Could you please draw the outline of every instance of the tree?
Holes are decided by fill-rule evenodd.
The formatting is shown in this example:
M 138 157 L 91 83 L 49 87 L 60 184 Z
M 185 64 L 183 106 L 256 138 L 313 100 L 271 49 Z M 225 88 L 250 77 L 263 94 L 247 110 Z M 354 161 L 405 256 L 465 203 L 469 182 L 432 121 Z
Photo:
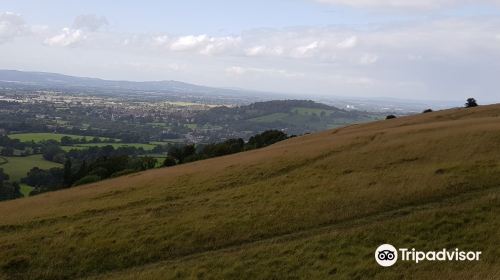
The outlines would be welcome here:
M 182 147 L 171 147 L 168 152 L 168 155 L 173 157 L 177 159 L 179 163 L 184 163 L 186 159 L 186 158 L 194 156 L 196 154 L 196 150 L 195 146 L 191 144 L 192 145 L 186 145 Z
M 247 149 L 251 149 L 260 148 L 271 145 L 280 141 L 287 139 L 287 135 L 284 132 L 276 130 L 269 130 L 259 134 L 252 136 L 249 140 Z
M 151 157 L 147 157 L 144 159 L 146 163 L 146 168 L 148 169 L 152 169 L 156 167 L 158 163 L 158 160 L 155 158 Z
M 73 182 L 72 181 L 73 177 L 72 176 L 72 163 L 71 159 L 67 159 L 65 162 L 64 167 L 63 183 L 65 187 L 67 187 L 71 186 Z
M 37 167 L 35 167 L 30 170 L 25 178 L 21 179 L 21 182 L 36 188 L 35 193 L 39 193 L 59 189 L 63 184 L 64 170 L 61 168 L 52 168 L 48 170 L 43 170 Z
M 76 176 L 75 180 L 79 180 L 81 178 L 85 177 L 85 176 L 88 172 L 88 170 L 86 160 L 83 160 L 80 165 L 76 174 Z
M 14 149 L 11 147 L 4 147 L 1 151 L 0 155 L 1 154 L 3 156 L 13 156 L 14 154 Z
M 478 106 L 477 101 L 473 98 L 468 98 L 466 103 L 465 106 L 467 108 L 477 107 Z
M 72 138 L 68 136 L 63 136 L 60 141 L 61 143 L 61 145 L 66 146 L 70 146 L 74 144 L 74 142 Z
M 3 187 L 4 185 L 4 181 L 5 183 L 8 179 L 9 181 L 9 174 L 8 176 L 5 172 L 4 174 L 4 169 L 2 168 L 0 168 L 0 187 Z
M 43 152 L 43 158 L 49 161 L 61 160 L 61 153 L 64 157 L 64 152 L 59 145 L 49 144 L 43 147 L 43 149 L 42 154 Z M 64 162 L 59 162 L 62 163 Z
M 191 144 L 192 145 L 187 145 L 183 147 L 183 151 L 182 151 L 184 159 L 195 154 L 196 152 L 196 150 L 195 145 Z
M 168 151 L 168 155 L 176 159 L 180 162 L 182 162 L 182 158 L 183 158 L 182 154 L 182 149 L 176 146 L 172 146 Z
M 97 175 L 89 175 L 80 179 L 73 184 L 73 186 L 77 186 L 86 184 L 90 184 L 102 180 L 100 179 L 102 178 Z
M 20 191 L 20 187 L 18 183 L 17 182 L 11 183 L 4 181 L 0 184 L 0 201 L 14 199 L 22 197 L 22 195 Z M 0 173 L 3 173 L 4 176 L 3 170 L 0 170 Z M 0 177 L 2 176 L 1 174 Z
M 175 158 L 171 156 L 167 156 L 164 161 L 163 164 L 164 168 L 165 167 L 175 166 L 177 163 L 176 159 Z
M 157 161 L 155 158 L 151 157 L 142 157 L 141 160 L 141 170 L 143 170 L 152 169 L 156 167 Z

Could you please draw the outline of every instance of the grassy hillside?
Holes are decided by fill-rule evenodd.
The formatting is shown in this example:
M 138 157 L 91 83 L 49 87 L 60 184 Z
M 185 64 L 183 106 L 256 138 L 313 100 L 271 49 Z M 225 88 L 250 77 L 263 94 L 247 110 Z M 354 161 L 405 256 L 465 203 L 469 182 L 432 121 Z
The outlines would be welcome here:
M 316 279 L 403 279 L 500 279 L 500 233 L 500 106 L 486 106 L 481 108 L 451 110 L 349 127 L 291 139 L 267 148 L 175 167 L 150 171 L 73 189 L 7 202 L 0 204 L 0 279 L 72 279 L 81 277 L 95 279 Z M 394 267 L 381 269 L 372 257 L 378 245 L 388 242 L 396 246 L 432 250 L 445 248 L 483 251 L 481 262 L 397 263 Z

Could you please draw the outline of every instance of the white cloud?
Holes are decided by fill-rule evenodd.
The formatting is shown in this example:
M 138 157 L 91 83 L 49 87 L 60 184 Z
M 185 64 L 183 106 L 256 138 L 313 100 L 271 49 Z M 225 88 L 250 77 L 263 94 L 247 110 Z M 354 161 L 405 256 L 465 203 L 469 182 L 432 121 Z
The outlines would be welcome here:
M 203 45 L 209 40 L 208 36 L 204 34 L 205 35 L 200 35 L 196 36 L 192 35 L 180 37 L 175 40 L 170 46 L 170 49 L 174 51 L 185 51 L 194 50 L 199 48 Z
M 500 0 L 314 0 L 314 1 L 327 4 L 337 5 L 341 5 L 350 6 L 358 8 L 385 8 L 408 9 L 435 9 L 445 7 L 456 6 L 468 4 L 500 4 Z
M 378 61 L 379 57 L 377 55 L 373 54 L 363 54 L 360 58 L 359 60 L 359 64 L 363 65 L 367 65 L 374 64 Z
M 21 36 L 27 33 L 27 28 L 23 19 L 20 15 L 9 12 L 0 13 L 0 43 L 4 43 L 10 41 L 16 37 Z
M 45 44 L 49 46 L 60 47 L 72 47 L 81 46 L 83 42 L 94 36 L 99 37 L 101 28 L 109 24 L 106 18 L 102 16 L 92 15 L 81 15 L 76 17 L 71 28 L 67 27 L 63 28 L 56 34 L 49 35 L 44 41 Z M 96 45 L 108 44 L 114 46 L 114 42 L 118 39 L 110 33 L 109 36 L 101 36 L 101 41 L 97 40 Z M 129 38 L 121 41 L 122 45 L 126 46 L 131 44 Z M 49 28 L 45 28 L 43 33 L 47 33 Z M 102 39 L 107 39 L 109 42 L 102 42 Z M 113 41 L 113 44 L 108 43 Z
M 355 36 L 351 36 L 342 41 L 337 44 L 337 47 L 341 49 L 349 49 L 353 48 L 357 45 L 358 41 L 357 37 Z
M 277 76 L 287 78 L 296 78 L 306 76 L 303 73 L 291 72 L 283 69 L 265 68 L 249 67 L 234 66 L 226 68 L 226 74 L 233 76 L 243 76 L 247 75 L 254 76 L 268 76 L 275 77 Z
M 251 57 L 254 56 L 280 56 L 284 54 L 284 48 L 280 46 L 276 46 L 272 47 L 269 48 L 263 45 L 259 45 L 257 46 L 249 47 L 244 50 L 244 54 Z
M 80 43 L 86 39 L 87 35 L 82 30 L 78 29 L 63 28 L 60 34 L 56 35 L 45 40 L 45 44 L 50 45 L 48 46 L 69 47 L 74 46 Z
M 316 51 L 320 48 L 320 43 L 317 41 L 315 41 L 311 43 L 306 45 L 300 46 L 295 49 L 292 54 L 292 56 L 299 58 L 310 57 L 314 55 Z
M 166 35 L 159 35 L 161 36 L 157 36 L 153 37 L 153 44 L 157 46 L 163 46 L 167 45 L 170 41 L 170 37 Z M 130 39 L 126 39 L 126 44 L 129 45 L 131 41 Z
M 168 39 L 169 37 L 165 35 L 156 37 L 155 40 L 159 45 L 166 45 L 171 51 L 188 52 L 189 51 L 204 55 L 229 54 L 238 48 L 241 41 L 241 37 L 225 36 L 227 37 L 211 37 L 205 34 L 200 35 L 190 35 L 178 37 L 171 40 Z
M 227 54 L 232 52 L 238 48 L 241 42 L 241 37 L 234 37 L 228 36 L 226 37 L 213 37 L 209 39 L 207 44 L 203 48 L 200 52 L 201 54 L 208 55 L 223 54 Z
M 248 72 L 248 69 L 238 66 L 232 66 L 234 67 L 230 67 L 226 68 L 226 73 L 232 75 L 243 75 Z

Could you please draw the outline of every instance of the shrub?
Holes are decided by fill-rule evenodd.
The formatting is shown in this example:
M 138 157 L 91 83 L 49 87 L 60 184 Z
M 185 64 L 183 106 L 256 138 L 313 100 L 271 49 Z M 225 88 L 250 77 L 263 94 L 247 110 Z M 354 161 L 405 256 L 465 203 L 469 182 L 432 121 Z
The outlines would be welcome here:
M 126 175 L 137 172 L 136 170 L 132 169 L 127 169 L 113 173 L 113 174 L 109 177 L 114 178 Z
M 473 98 L 468 98 L 466 103 L 465 106 L 467 108 L 476 107 L 478 106 L 477 101 Z
M 177 163 L 176 159 L 175 158 L 171 156 L 167 156 L 164 161 L 163 164 L 164 168 L 165 167 L 175 166 Z
M 251 137 L 248 142 L 248 148 L 246 149 L 252 149 L 265 147 L 273 144 L 287 139 L 288 138 L 286 134 L 284 132 L 276 130 L 269 130 Z
M 73 186 L 77 186 L 87 184 L 93 183 L 101 180 L 101 177 L 96 175 L 89 175 L 80 179 L 73 184 Z

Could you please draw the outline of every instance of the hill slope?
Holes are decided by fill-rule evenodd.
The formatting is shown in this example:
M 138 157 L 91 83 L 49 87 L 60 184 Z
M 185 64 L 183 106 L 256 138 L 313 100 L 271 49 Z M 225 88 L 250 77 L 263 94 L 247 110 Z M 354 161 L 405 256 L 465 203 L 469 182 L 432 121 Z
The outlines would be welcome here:
M 203 96 L 255 96 L 262 95 L 262 92 L 209 87 L 170 80 L 166 81 L 150 81 L 140 82 L 130 81 L 108 80 L 93 78 L 71 76 L 53 73 L 39 72 L 29 72 L 13 70 L 0 70 L 0 86 L 7 86 L 11 87 L 22 86 L 33 86 L 38 89 L 42 88 L 55 89 L 72 89 L 96 92 L 93 90 L 98 90 L 103 93 L 107 90 L 112 92 L 135 91 L 156 91 L 168 93 L 193 94 Z
M 349 127 L 291 139 L 264 149 L 194 163 L 167 169 L 155 170 L 73 189 L 0 204 L 0 279 L 56 279 L 86 277 L 101 279 L 173 279 L 177 278 L 242 279 L 280 279 L 284 278 L 317 279 L 360 279 L 364 278 L 389 279 L 408 277 L 419 279 L 491 279 L 500 277 L 500 234 L 500 148 L 500 105 L 469 109 L 457 109 Z M 381 269 L 373 259 L 374 248 L 385 242 L 401 247 L 435 250 L 445 248 L 483 251 L 481 262 L 397 263 L 393 268 Z
M 362 112 L 360 111 L 348 111 L 308 100 L 275 100 L 273 101 L 258 102 L 248 105 L 233 107 L 216 107 L 209 110 L 200 112 L 195 118 L 195 123 L 206 125 L 219 126 L 227 134 L 234 135 L 240 137 L 247 138 L 262 131 L 275 129 L 282 130 L 291 135 L 296 134 L 298 135 L 313 132 L 320 131 L 349 124 L 371 121 L 383 118 L 382 114 Z

